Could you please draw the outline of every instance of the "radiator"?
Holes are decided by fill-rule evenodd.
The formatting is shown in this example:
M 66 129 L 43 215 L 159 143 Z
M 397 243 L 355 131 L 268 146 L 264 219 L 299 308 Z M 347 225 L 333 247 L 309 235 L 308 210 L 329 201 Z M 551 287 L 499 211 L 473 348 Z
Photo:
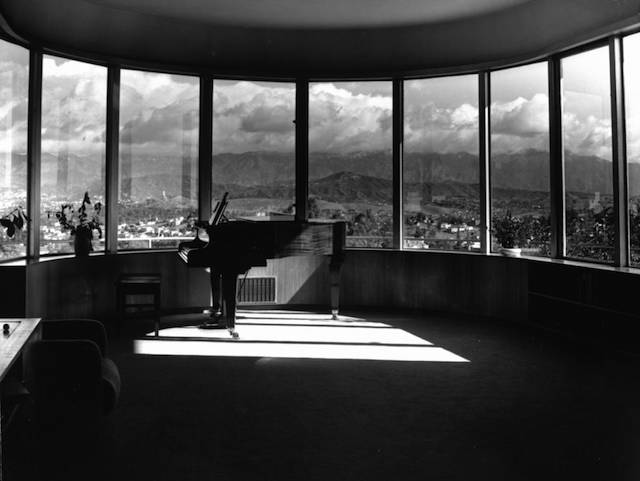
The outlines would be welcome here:
M 276 303 L 276 277 L 239 277 L 237 282 L 238 304 L 255 304 Z

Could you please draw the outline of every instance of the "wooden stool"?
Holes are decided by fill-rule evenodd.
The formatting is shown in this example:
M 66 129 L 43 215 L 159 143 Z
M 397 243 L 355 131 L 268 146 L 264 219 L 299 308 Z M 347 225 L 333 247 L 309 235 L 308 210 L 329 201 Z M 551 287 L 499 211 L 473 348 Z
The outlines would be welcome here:
M 129 314 L 127 309 L 134 308 L 134 313 L 152 313 L 155 324 L 155 336 L 159 335 L 160 312 L 161 278 L 159 274 L 126 274 L 119 277 L 117 284 L 117 308 L 119 316 L 119 326 L 121 327 L 122 322 Z M 151 296 L 151 302 L 141 302 L 138 296 Z M 133 303 L 128 301 L 128 296 L 135 296 Z

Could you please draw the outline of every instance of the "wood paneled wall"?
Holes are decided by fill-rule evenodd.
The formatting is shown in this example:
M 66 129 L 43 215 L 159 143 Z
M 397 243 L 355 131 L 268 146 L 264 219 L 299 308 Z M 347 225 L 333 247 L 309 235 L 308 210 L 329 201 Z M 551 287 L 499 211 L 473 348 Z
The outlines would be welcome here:
M 362 251 L 348 251 L 342 277 L 342 301 L 344 305 L 358 306 L 419 309 L 465 313 L 509 319 L 527 319 L 527 260 L 497 256 L 487 256 L 461 253 L 392 251 Z
M 173 252 L 147 252 L 92 256 L 85 258 L 67 257 L 41 261 L 22 268 L 26 273 L 26 305 L 24 315 L 35 317 L 92 317 L 108 322 L 116 315 L 116 283 L 120 274 L 157 273 L 161 275 L 162 309 L 173 311 L 202 308 L 209 305 L 210 297 L 209 276 L 203 268 L 190 268 Z M 276 276 L 277 304 L 329 304 L 328 260 L 321 257 L 308 257 L 304 256 L 269 260 L 267 266 L 250 270 L 248 276 Z M 4 268 L 0 268 L 1 276 Z
M 509 258 L 497 255 L 476 255 L 467 253 L 348 250 L 342 272 L 340 305 L 345 308 L 411 309 L 460 313 L 524 322 L 598 342 L 613 343 L 635 352 L 640 352 L 635 340 L 640 330 L 640 311 L 636 297 L 640 290 L 640 275 L 636 270 L 601 267 L 571 262 Z M 157 272 L 162 275 L 162 307 L 170 311 L 202 308 L 208 305 L 210 296 L 208 275 L 203 269 L 187 267 L 174 252 L 147 252 L 45 260 L 25 266 L 0 266 L 0 276 L 5 301 L 0 306 L 0 317 L 93 317 L 110 323 L 116 314 L 115 284 L 119 274 Z M 267 267 L 251 269 L 249 276 L 277 276 L 276 303 L 327 309 L 329 305 L 328 258 L 307 256 L 269 260 Z

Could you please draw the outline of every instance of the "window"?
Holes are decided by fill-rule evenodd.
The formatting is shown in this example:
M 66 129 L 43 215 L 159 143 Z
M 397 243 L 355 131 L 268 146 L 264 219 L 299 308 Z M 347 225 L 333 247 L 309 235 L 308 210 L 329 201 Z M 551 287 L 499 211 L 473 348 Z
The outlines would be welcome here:
M 630 215 L 629 225 L 631 256 L 630 260 L 632 265 L 636 267 L 640 266 L 640 58 L 640 34 L 636 34 L 624 38 L 623 48 L 624 52 L 624 69 L 627 142 L 628 176 L 629 206 Z
M 480 218 L 479 199 L 478 89 L 478 77 L 474 75 L 458 76 L 405 81 L 404 106 L 403 222 L 404 247 L 409 249 L 480 250 L 479 231 Z
M 45 55 L 43 59 L 41 165 L 41 207 L 40 254 L 73 252 L 73 239 L 70 231 L 61 228 L 56 216 L 63 204 L 71 204 L 76 211 L 82 204 L 84 193 L 88 193 L 93 204 L 104 202 L 105 188 L 105 138 L 106 116 L 106 90 L 107 68 L 96 65 Z M 93 244 L 94 250 L 104 250 L 104 243 L 95 236 Z
M 548 75 L 546 62 L 491 72 L 491 161 L 490 166 L 491 184 L 491 210 L 492 226 L 509 216 L 513 221 L 517 246 L 523 248 L 523 254 L 537 256 L 550 254 L 550 216 Z M 498 251 L 500 246 L 494 233 L 492 237 L 492 251 Z
M 562 59 L 562 87 L 563 115 L 562 122 L 564 149 L 566 227 L 566 256 L 612 263 L 614 251 L 614 223 L 613 200 L 611 129 L 611 112 L 608 47 L 603 47 Z
M 309 217 L 320 219 L 345 219 L 347 223 L 347 247 L 390 248 L 392 244 L 392 83 L 388 82 L 351 82 L 311 83 L 309 93 Z
M 230 217 L 247 216 L 266 216 L 276 214 L 294 214 L 295 186 L 295 84 L 282 82 L 262 82 L 214 80 L 213 105 L 213 197 L 218 200 L 225 192 L 229 192 L 229 206 L 225 214 Z
M 0 217 L 6 216 L 19 207 L 26 208 L 27 190 L 27 116 L 29 61 L 29 54 L 28 50 L 10 43 L 0 40 Z M 26 256 L 26 228 L 11 238 L 7 236 L 4 229 L 0 229 L 0 260 Z
M 198 173 L 199 79 L 194 77 L 128 70 L 121 71 L 118 230 L 118 249 L 175 248 L 180 241 L 193 238 L 190 222 L 197 217 Z

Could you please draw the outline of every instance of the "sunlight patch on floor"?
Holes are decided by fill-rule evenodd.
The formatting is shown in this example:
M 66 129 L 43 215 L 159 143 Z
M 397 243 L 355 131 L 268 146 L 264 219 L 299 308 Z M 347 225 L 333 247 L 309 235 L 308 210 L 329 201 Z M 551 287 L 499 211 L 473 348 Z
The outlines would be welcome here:
M 393 346 L 371 345 L 304 344 L 296 343 L 262 343 L 235 341 L 227 342 L 193 341 L 149 339 L 135 340 L 135 350 L 136 354 L 157 355 L 203 356 L 236 357 L 260 357 L 314 359 L 335 359 L 401 361 L 461 362 L 469 361 L 443 348 L 428 346 Z
M 134 347 L 136 354 L 151 355 L 180 355 L 232 357 L 261 357 L 315 359 L 338 359 L 449 362 L 470 362 L 465 359 L 409 332 L 386 323 L 368 321 L 357 317 L 340 316 L 338 320 L 332 320 L 330 315 L 288 311 L 250 311 L 238 312 L 236 328 L 239 337 L 234 340 L 226 329 L 200 329 L 196 326 L 169 327 L 160 330 L 158 337 L 151 332 L 144 338 L 135 341 Z
M 255 342 L 265 341 L 274 342 L 330 343 L 353 344 L 373 344 L 432 345 L 429 342 L 401 329 L 393 328 L 341 327 L 337 325 L 328 326 L 290 325 L 256 325 L 237 322 L 236 328 L 241 340 Z M 202 338 L 222 340 L 227 340 L 231 337 L 226 329 L 201 329 L 192 326 L 162 329 L 159 333 L 159 337 L 178 338 Z
M 295 311 L 242 310 L 237 313 L 237 321 L 246 324 L 273 324 L 275 320 L 277 324 L 286 325 L 316 325 L 320 324 L 325 325 L 348 326 L 375 327 L 383 328 L 392 326 L 386 323 L 370 321 L 357 317 L 339 315 L 337 320 L 332 319 L 332 314 L 310 313 Z

